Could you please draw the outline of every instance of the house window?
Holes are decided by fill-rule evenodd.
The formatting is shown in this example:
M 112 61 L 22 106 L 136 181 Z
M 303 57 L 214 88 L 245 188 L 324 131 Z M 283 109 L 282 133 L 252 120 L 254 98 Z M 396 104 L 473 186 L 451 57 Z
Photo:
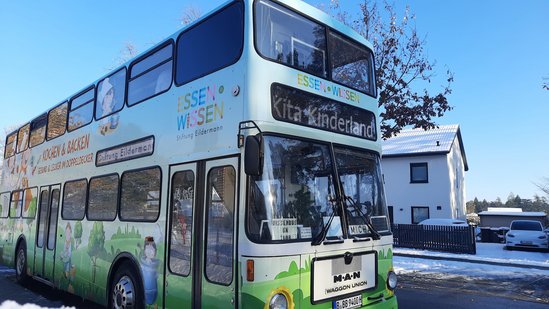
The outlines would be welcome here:
M 410 163 L 410 182 L 413 183 L 428 183 L 428 166 L 426 162 L 424 163 Z
M 422 221 L 426 219 L 429 219 L 429 207 L 411 207 L 412 213 L 411 211 L 412 217 L 412 224 L 417 224 Z

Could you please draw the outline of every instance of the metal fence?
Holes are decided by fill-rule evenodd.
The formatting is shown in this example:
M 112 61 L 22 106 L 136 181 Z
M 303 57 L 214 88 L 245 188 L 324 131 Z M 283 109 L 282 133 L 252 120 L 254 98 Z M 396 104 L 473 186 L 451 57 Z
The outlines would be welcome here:
M 458 253 L 476 254 L 476 244 L 474 227 L 447 226 L 427 225 L 401 224 L 394 224 L 392 228 L 395 247 L 401 247 Z

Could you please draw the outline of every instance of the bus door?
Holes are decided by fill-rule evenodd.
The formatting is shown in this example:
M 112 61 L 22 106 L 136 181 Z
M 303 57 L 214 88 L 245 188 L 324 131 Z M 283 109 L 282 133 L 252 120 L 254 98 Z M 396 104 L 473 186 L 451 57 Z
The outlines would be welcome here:
M 52 186 L 42 187 L 40 193 L 40 198 L 38 222 L 36 242 L 35 243 L 34 274 L 39 277 L 53 283 L 53 279 L 55 256 L 55 243 L 57 231 L 57 224 L 60 190 L 60 186 L 58 185 Z
M 165 298 L 167 308 L 191 307 L 196 308 L 230 308 L 236 306 L 236 250 L 235 233 L 237 185 L 238 158 L 229 158 L 182 165 L 170 168 L 170 209 L 167 264 Z

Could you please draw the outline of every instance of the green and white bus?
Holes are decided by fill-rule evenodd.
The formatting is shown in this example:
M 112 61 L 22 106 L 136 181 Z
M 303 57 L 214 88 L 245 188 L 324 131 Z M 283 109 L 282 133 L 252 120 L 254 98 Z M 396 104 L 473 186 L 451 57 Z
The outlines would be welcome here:
M 0 193 L 0 263 L 15 268 L 18 281 L 36 280 L 112 308 L 396 308 L 396 277 L 392 267 L 392 235 L 389 224 L 380 165 L 381 147 L 372 48 L 360 35 L 320 11 L 300 1 L 286 0 L 230 1 L 119 68 L 78 91 L 6 137 Z

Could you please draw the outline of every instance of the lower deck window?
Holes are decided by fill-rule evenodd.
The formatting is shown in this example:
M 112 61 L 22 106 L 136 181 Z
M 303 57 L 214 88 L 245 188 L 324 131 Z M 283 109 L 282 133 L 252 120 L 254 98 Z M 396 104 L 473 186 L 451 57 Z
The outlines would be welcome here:
M 87 218 L 90 220 L 114 220 L 116 216 L 117 208 L 119 180 L 117 174 L 103 176 L 90 179 Z
M 221 284 L 228 285 L 232 282 L 233 274 L 233 233 L 234 229 L 233 222 L 235 203 L 236 175 L 234 168 L 230 166 L 224 167 L 216 167 L 209 172 L 208 179 L 206 214 L 207 218 L 206 243 L 206 257 L 205 274 L 207 279 L 212 282 Z
M 25 218 L 34 218 L 36 214 L 37 206 L 37 200 L 38 190 L 35 186 L 35 188 L 28 188 L 24 190 L 24 199 L 22 211 L 22 217 Z
M 17 218 L 21 217 L 22 209 L 23 195 L 23 191 L 16 191 L 12 193 L 11 200 L 10 217 L 13 218 Z
M 192 230 L 193 215 L 194 195 L 194 172 L 189 170 L 175 173 L 172 179 L 171 200 L 171 222 L 170 245 L 169 268 L 171 272 L 181 275 L 186 276 L 190 275 L 191 263 L 191 252 Z
M 8 217 L 9 209 L 10 196 L 9 192 L 4 193 L 0 194 L 0 218 L 4 218 Z
M 87 180 L 85 179 L 66 182 L 63 193 L 62 218 L 66 220 L 83 220 L 85 213 L 85 208 L 87 196 Z
M 155 221 L 158 217 L 160 208 L 161 170 L 157 167 L 127 172 L 122 175 L 121 186 L 120 219 L 127 221 Z

